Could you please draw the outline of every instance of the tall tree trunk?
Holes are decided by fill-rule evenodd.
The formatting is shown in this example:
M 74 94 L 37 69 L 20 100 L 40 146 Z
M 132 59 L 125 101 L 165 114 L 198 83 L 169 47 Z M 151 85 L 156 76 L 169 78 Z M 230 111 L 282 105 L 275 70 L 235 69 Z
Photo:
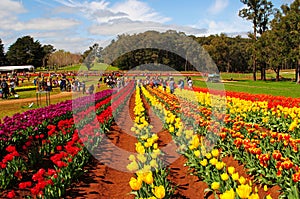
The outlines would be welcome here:
M 254 27 L 254 35 L 253 33 L 254 39 L 254 46 L 253 61 L 253 79 L 255 82 L 257 78 L 256 77 L 257 66 L 256 65 L 256 45 L 257 37 L 256 39 L 257 35 L 256 33 L 257 31 L 257 24 L 255 19 L 254 21 L 253 25 L 254 23 L 253 29 Z
M 296 83 L 299 84 L 300 84 L 300 59 L 298 59 L 298 63 L 296 67 Z
M 276 81 L 277 83 L 280 79 L 280 67 L 279 65 L 276 71 Z
M 253 80 L 256 81 L 256 70 L 257 72 L 256 63 L 256 59 L 254 55 L 253 66 Z
M 261 80 L 266 81 L 266 65 L 268 64 L 264 63 L 261 65 Z

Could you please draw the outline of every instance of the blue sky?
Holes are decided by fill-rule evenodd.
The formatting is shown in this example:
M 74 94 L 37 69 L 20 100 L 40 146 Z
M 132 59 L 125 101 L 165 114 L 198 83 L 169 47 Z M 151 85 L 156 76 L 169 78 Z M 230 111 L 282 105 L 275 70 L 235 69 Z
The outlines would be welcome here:
M 251 23 L 239 17 L 238 12 L 244 5 L 238 0 L 189 0 L 185 1 L 181 0 L 1 0 L 0 13 L 0 38 L 5 46 L 5 50 L 20 37 L 30 35 L 43 44 L 51 44 L 57 49 L 62 49 L 76 53 L 81 53 L 94 43 L 98 43 L 102 46 L 106 45 L 119 34 L 126 33 L 130 34 L 152 30 L 165 31 L 171 29 L 184 32 L 188 35 L 191 34 L 198 36 L 225 33 L 232 35 L 245 35 L 252 30 Z M 272 0 L 273 4 L 278 8 L 283 4 L 289 4 L 293 0 Z

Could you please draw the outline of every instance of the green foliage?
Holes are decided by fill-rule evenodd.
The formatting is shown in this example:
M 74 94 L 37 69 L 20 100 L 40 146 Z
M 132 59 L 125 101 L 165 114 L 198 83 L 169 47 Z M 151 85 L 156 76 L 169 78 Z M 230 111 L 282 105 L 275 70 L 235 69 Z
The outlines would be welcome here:
M 164 70 L 164 64 L 177 70 L 185 70 L 190 71 L 196 68 L 200 71 L 208 71 L 215 70 L 215 65 L 206 51 L 196 42 L 191 38 L 182 33 L 170 30 L 162 33 L 154 31 L 146 31 L 148 32 L 132 35 L 119 35 L 116 42 L 113 40 L 110 45 L 105 48 L 102 53 L 103 62 L 113 65 L 118 66 L 120 69 L 125 70 L 131 69 L 138 66 L 149 65 L 151 70 L 153 66 L 155 69 Z
M 100 62 L 102 62 L 102 52 L 103 48 L 98 45 L 100 44 L 95 43 L 94 45 L 89 47 L 89 49 L 84 52 L 82 57 L 83 61 L 83 62 L 89 71 L 92 67 L 93 67 L 95 63 Z
M 6 58 L 4 52 L 4 47 L 2 43 L 2 41 L 0 38 L 0 66 L 2 66 L 6 64 Z
M 42 60 L 44 56 L 43 48 L 42 47 L 39 41 L 34 41 L 33 37 L 27 36 L 25 36 L 21 38 L 18 38 L 16 42 L 10 46 L 6 55 L 8 61 L 10 65 L 33 65 L 34 67 L 38 67 L 42 66 Z
M 79 64 L 82 58 L 83 57 L 79 54 L 76 54 L 62 50 L 58 50 L 50 55 L 47 62 L 49 71 L 50 70 L 58 70 L 62 67 L 63 67 L 75 64 Z

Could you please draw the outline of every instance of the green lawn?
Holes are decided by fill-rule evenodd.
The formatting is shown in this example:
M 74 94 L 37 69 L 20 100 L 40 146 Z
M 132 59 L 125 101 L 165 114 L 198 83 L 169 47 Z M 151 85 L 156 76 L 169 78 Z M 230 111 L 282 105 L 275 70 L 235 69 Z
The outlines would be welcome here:
M 112 66 L 102 63 L 95 63 L 93 67 L 89 69 L 91 70 L 89 71 L 117 71 L 120 70 L 116 67 Z M 64 67 L 59 68 L 57 71 L 88 71 L 86 65 L 82 64 L 75 64 L 77 65 L 72 65 Z M 38 72 L 39 71 L 46 71 L 48 70 L 40 69 L 35 70 Z
M 245 92 L 253 94 L 268 94 L 278 96 L 284 96 L 288 97 L 299 98 L 300 96 L 300 85 L 296 84 L 295 82 L 289 81 L 282 81 L 278 82 L 270 81 L 256 81 L 248 80 L 230 81 L 222 83 L 211 83 L 203 81 L 195 80 L 194 83 L 195 86 L 201 87 L 220 90 L 221 89 L 225 89 L 226 91 Z
M 221 75 L 222 79 L 225 80 L 231 80 L 229 79 L 238 80 L 242 80 L 247 79 L 252 80 L 253 76 L 253 74 L 251 73 L 228 73 L 222 72 Z M 283 70 L 280 72 L 280 76 L 284 78 L 293 79 L 295 78 L 295 71 L 294 69 L 292 70 Z M 268 80 L 275 79 L 276 77 L 276 75 L 274 71 L 268 70 L 270 71 L 266 71 L 266 77 Z M 259 72 L 256 75 L 258 80 L 259 78 L 260 80 L 260 74 Z

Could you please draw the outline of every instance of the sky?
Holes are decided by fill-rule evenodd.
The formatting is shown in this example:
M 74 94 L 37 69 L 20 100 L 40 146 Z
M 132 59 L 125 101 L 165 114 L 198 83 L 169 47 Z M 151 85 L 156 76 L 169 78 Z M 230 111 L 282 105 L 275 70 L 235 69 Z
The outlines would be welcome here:
M 82 53 L 95 43 L 97 43 L 104 47 L 109 44 L 111 40 L 122 34 L 128 34 L 144 32 L 148 30 L 155 30 L 159 31 L 174 30 L 186 33 L 187 35 L 206 36 L 212 34 L 245 35 L 252 30 L 252 24 L 244 19 L 238 16 L 238 12 L 245 6 L 238 0 L 134 0 L 1 0 L 0 7 L 0 38 L 4 44 L 5 50 L 19 38 L 28 35 L 39 41 L 42 45 L 51 44 L 57 49 L 61 49 L 75 53 Z M 271 0 L 276 8 L 280 8 L 281 4 L 289 4 L 292 0 Z

